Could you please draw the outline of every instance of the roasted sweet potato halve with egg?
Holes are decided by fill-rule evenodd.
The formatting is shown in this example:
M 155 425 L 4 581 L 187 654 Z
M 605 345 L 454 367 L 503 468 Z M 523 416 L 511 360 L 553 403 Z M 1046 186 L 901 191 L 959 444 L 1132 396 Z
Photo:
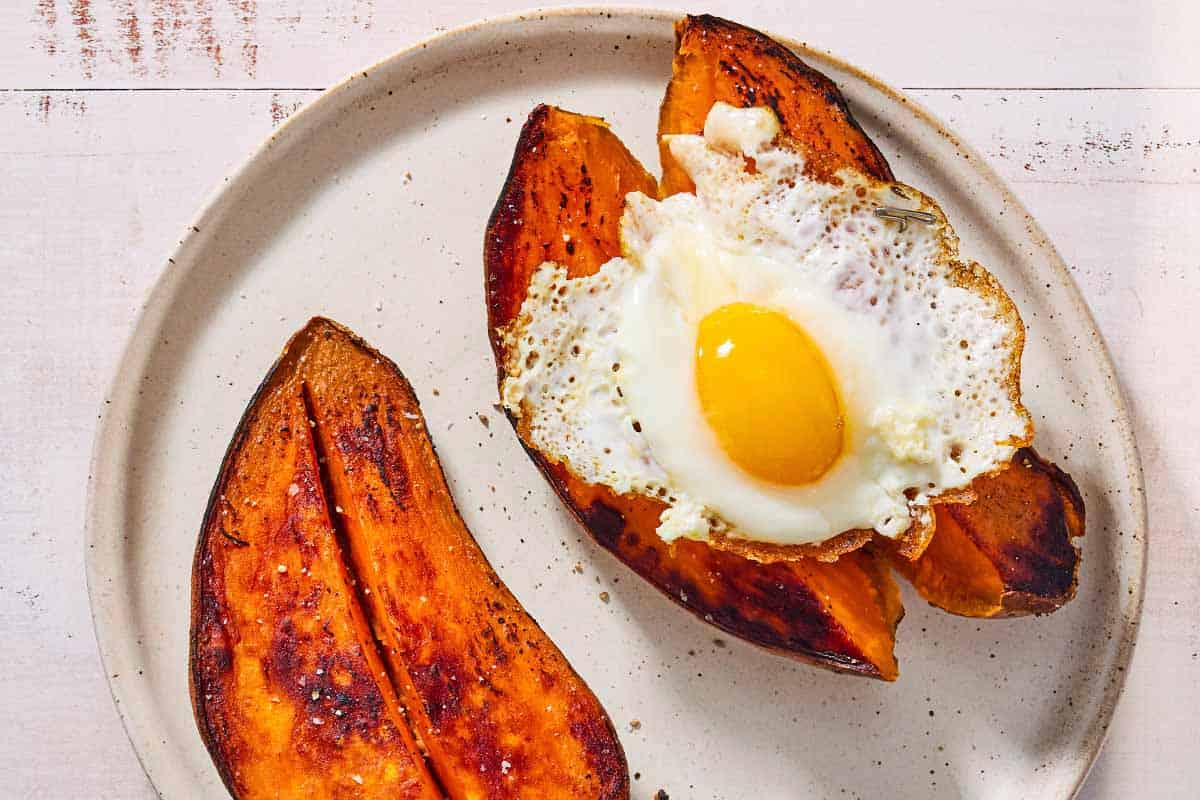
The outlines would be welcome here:
M 492 569 L 456 511 L 412 389 L 393 364 L 340 326 L 318 317 L 294 337 L 251 403 L 226 455 L 201 532 L 194 564 L 190 672 L 193 701 L 200 732 L 229 791 L 237 798 L 627 798 L 628 776 L 623 752 L 604 708 Z
M 619 495 L 604 486 L 590 485 L 529 447 L 532 456 L 564 500 L 597 541 L 676 602 L 733 635 L 812 663 L 891 680 L 898 674 L 893 652 L 895 628 L 902 614 L 897 587 L 877 554 L 863 550 L 844 554 L 835 565 L 813 559 L 764 565 L 696 541 L 664 542 L 655 531 L 664 503 L 638 494 Z M 620 252 L 618 225 L 627 192 L 657 193 L 656 183 L 601 120 L 540 105 L 525 124 L 509 178 L 488 228 L 485 250 L 489 325 L 499 365 L 506 362 L 504 339 L 498 332 L 518 314 L 533 271 L 546 260 L 565 265 L 571 276 L 589 275 Z
M 948 502 L 934 502 L 933 527 L 883 549 L 927 600 L 949 612 L 969 616 L 1012 616 L 1053 611 L 1074 596 L 1079 554 L 1071 540 L 1084 534 L 1082 496 L 1068 475 L 1040 458 L 1031 448 L 1023 448 L 999 475 L 978 477 L 967 493 Z M 687 17 L 677 24 L 673 74 L 661 107 L 658 128 L 663 169 L 660 196 L 693 190 L 689 178 L 673 161 L 662 135 L 701 133 L 709 110 L 718 101 L 741 107 L 764 105 L 776 112 L 783 132 L 802 150 L 809 170 L 822 180 L 836 180 L 837 171 L 845 169 L 884 181 L 895 180 L 890 165 L 854 119 L 837 86 L 781 44 L 756 31 L 714 16 Z M 939 527 L 947 532 L 933 552 L 927 552 Z M 760 557 L 772 548 L 752 545 Z M 967 559 L 963 554 L 975 551 L 977 558 Z M 909 563 L 920 558 L 919 569 Z
M 739 548 L 730 538 L 720 548 L 684 539 L 667 546 L 655 533 L 662 502 L 589 484 L 532 448 L 519 420 L 510 417 L 527 449 L 556 490 L 597 541 L 666 594 L 702 618 L 745 640 L 835 669 L 894 680 L 893 633 L 902 613 L 895 584 L 878 558 L 909 559 L 922 553 L 933 531 L 925 531 L 916 546 L 858 549 L 871 538 L 864 532 L 848 532 L 821 554 L 835 564 L 788 554 L 784 560 L 772 560 L 770 550 Z M 660 197 L 691 189 L 691 183 L 663 148 L 663 180 L 659 185 L 601 120 L 541 105 L 532 112 L 522 131 L 508 178 L 488 226 L 484 247 L 489 329 L 502 383 L 507 355 L 503 331 L 517 316 L 534 271 L 546 260 L 565 266 L 570 277 L 592 274 L 607 260 L 621 254 L 618 227 L 626 193 L 637 191 Z M 882 181 L 893 178 L 885 159 L 854 120 L 836 87 L 779 43 L 741 26 L 708 16 L 687 18 L 678 23 L 674 70 L 660 114 L 659 134 L 700 133 L 709 110 L 717 100 L 740 106 L 767 105 L 775 111 L 786 134 L 802 149 L 815 175 L 831 181 L 840 169 L 856 170 Z M 1022 451 L 1017 460 L 1044 467 L 1016 472 L 1009 468 L 1004 492 L 990 492 L 991 502 L 966 513 L 987 515 L 990 531 L 1006 531 L 1009 544 L 1022 543 L 1025 556 L 1049 547 L 1056 555 L 1041 567 L 1060 573 L 1054 580 L 1026 582 L 1030 589 L 1005 593 L 1008 614 L 1053 610 L 1073 594 L 1076 554 L 1069 537 L 1082 534 L 1082 506 L 1077 492 L 1063 490 L 1069 479 L 1028 451 Z M 961 568 L 935 548 L 924 561 L 925 582 L 916 584 L 930 599 L 950 612 L 976 614 L 991 601 L 964 588 L 957 592 L 926 592 L 940 570 Z M 987 562 L 1002 584 L 1014 574 L 999 563 L 1019 551 L 1020 546 L 978 548 L 977 567 Z M 1060 499 L 1029 514 L 1035 498 Z M 950 505 L 940 504 L 934 520 L 946 518 Z M 990 593 L 995 586 L 984 581 L 979 591 Z

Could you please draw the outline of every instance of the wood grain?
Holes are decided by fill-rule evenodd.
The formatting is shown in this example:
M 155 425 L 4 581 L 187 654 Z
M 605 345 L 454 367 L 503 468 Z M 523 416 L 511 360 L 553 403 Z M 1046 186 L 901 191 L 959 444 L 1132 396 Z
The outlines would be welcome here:
M 14 0 L 0 5 L 0 88 L 153 87 L 313 87 L 351 73 L 428 34 L 484 17 L 525 10 L 539 4 L 526 0 L 452 0 L 431 4 L 391 3 L 375 0 Z M 859 3 L 824 3 L 819 13 L 781 14 L 777 4 L 715 0 L 698 9 L 826 48 L 898 85 L 929 87 L 1200 87 L 1200 51 L 1194 45 L 1200 10 L 1195 4 L 1158 0 L 1133 4 L 1107 0 L 1048 3 L 1032 0 L 925 4 L 874 3 L 869 12 Z
M 7 790 L 13 797 L 152 797 L 111 706 L 95 650 L 82 575 L 83 493 L 93 428 L 115 360 L 145 293 L 201 200 L 273 127 L 317 93 L 285 87 L 318 88 L 436 28 L 515 7 L 517 3 L 452 2 L 428 9 L 360 0 L 237 2 L 29 0 L 0 7 L 0 89 L 0 118 L 0 260 L 7 283 L 0 299 L 0 438 L 9 452 L 0 464 L 0 627 L 17 646 L 0 651 L 9 719 L 23 734 L 5 747 Z M 775 16 L 766 3 L 715 3 L 710 10 L 816 42 L 900 84 L 920 88 L 909 91 L 982 151 L 1034 213 L 1070 264 L 1113 353 L 1135 420 L 1151 497 L 1151 577 L 1138 655 L 1108 743 L 1082 797 L 1186 797 L 1200 778 L 1189 735 L 1191 711 L 1200 705 L 1200 632 L 1189 600 L 1200 593 L 1200 548 L 1191 524 L 1200 507 L 1200 424 L 1189 400 L 1200 377 L 1192 343 L 1200 278 L 1200 59 L 1193 41 L 1197 12 L 1191 4 L 1143 3 L 1134 14 L 1118 3 L 1022 3 L 968 3 L 920 11 L 895 3 L 867 16 L 851 3 L 803 18 Z M 969 87 L 1047 87 L 1046 91 L 962 89 Z M 204 9 L 210 8 L 213 47 L 206 38 Z M 138 40 L 131 40 L 130 9 L 136 12 Z

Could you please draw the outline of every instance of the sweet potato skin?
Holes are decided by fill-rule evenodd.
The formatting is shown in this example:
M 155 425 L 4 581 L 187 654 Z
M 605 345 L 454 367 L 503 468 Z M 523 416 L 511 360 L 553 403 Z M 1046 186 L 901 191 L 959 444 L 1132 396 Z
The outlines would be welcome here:
M 193 577 L 192 692 L 202 736 L 235 797 L 273 797 L 628 798 L 628 777 L 623 752 L 605 711 L 580 677 L 495 574 L 457 513 L 410 386 L 392 363 L 336 324 L 317 318 L 296 336 L 249 409 L 227 458 L 200 539 Z
M 1072 478 L 1028 447 L 1018 452 L 1008 470 L 973 481 L 974 502 L 936 507 L 936 531 L 930 546 L 916 561 L 894 556 L 893 562 L 927 601 L 951 613 L 975 617 L 1010 617 L 1053 612 L 1075 596 L 1080 554 L 1072 540 L 1085 534 L 1084 502 Z
M 679 605 L 723 631 L 777 653 L 824 668 L 894 681 L 900 672 L 893 652 L 896 627 L 903 615 L 899 591 L 884 562 L 872 551 L 862 550 L 846 554 L 834 564 L 812 559 L 764 564 L 687 539 L 667 544 L 655 532 L 662 506 L 657 501 L 636 496 L 618 495 L 606 487 L 583 484 L 562 465 L 549 462 L 529 451 L 558 493 L 597 542 Z
M 763 565 L 697 542 L 664 543 L 655 532 L 663 503 L 638 495 L 617 495 L 605 487 L 587 485 L 561 465 L 549 462 L 529 446 L 519 421 L 509 414 L 521 440 L 550 483 L 595 539 L 671 599 L 732 635 L 795 658 L 834 669 L 892 680 L 898 672 L 893 654 L 894 631 L 902 612 L 895 583 L 873 554 L 863 553 L 847 562 L 841 582 L 821 583 L 821 574 L 829 565 L 812 563 Z M 521 133 L 510 174 L 488 226 L 484 247 L 490 335 L 502 383 L 507 354 L 501 330 L 516 317 L 533 272 L 545 259 L 565 264 L 571 277 L 590 274 L 620 252 L 618 225 L 627 186 L 654 195 L 654 181 L 600 120 L 543 106 L 533 110 Z M 828 595 L 849 584 L 842 610 L 861 615 L 861 619 L 838 619 Z M 582 198 L 571 199 L 583 176 L 607 175 L 605 186 L 593 181 Z M 568 251 L 569 242 L 587 243 Z

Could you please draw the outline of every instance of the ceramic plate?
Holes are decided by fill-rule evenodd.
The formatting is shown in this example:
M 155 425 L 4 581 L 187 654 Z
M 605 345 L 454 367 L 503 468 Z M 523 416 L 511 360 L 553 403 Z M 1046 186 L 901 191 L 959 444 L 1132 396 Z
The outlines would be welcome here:
M 408 49 L 327 92 L 273 135 L 205 206 L 149 299 L 116 375 L 95 448 L 88 532 L 88 577 L 99 643 L 116 701 L 141 762 L 160 793 L 172 799 L 226 796 L 193 724 L 186 675 L 190 562 L 208 492 L 242 409 L 290 334 L 316 313 L 351 326 L 399 364 L 416 387 L 465 520 L 500 574 L 595 690 L 621 733 L 638 799 L 664 788 L 672 798 L 895 797 L 1068 797 L 1079 786 L 1102 741 L 1129 660 L 1140 607 L 1145 554 L 1143 488 L 1128 419 L 1100 335 L 1054 248 L 985 162 L 912 101 L 827 54 L 797 47 L 804 59 L 839 83 L 857 116 L 904 180 L 939 198 L 963 240 L 963 252 L 990 266 L 1013 295 L 1030 329 L 1024 364 L 1026 402 L 1039 425 L 1038 449 L 1071 471 L 1087 500 L 1088 523 L 1079 596 L 1058 614 L 1036 619 L 972 622 L 932 610 L 909 590 L 897 648 L 903 675 L 893 685 L 825 673 L 731 639 L 680 610 L 591 542 L 563 510 L 493 406 L 497 396 L 485 327 L 481 251 L 484 225 L 504 180 L 520 125 L 538 101 L 605 117 L 645 164 L 658 165 L 654 141 L 657 107 L 671 70 L 672 17 L 637 11 L 574 10 L 501 18 L 441 35 Z

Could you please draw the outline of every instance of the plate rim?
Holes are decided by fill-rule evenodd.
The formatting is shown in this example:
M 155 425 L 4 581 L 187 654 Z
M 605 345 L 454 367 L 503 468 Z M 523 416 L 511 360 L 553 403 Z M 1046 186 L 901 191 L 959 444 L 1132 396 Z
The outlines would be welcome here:
M 195 236 L 220 209 L 243 177 L 267 158 L 274 146 L 378 69 L 388 67 L 415 54 L 489 28 L 552 17 L 583 20 L 599 16 L 629 18 L 670 25 L 688 13 L 671 9 L 630 6 L 589 5 L 565 7 L 538 7 L 483 17 L 418 39 L 331 84 L 269 134 L 206 192 L 197 211 L 191 216 L 185 235 L 173 248 L 142 300 L 105 387 L 89 459 L 83 539 L 86 585 L 93 632 L 106 683 L 126 737 L 147 780 L 158 796 L 163 797 L 131 728 L 133 721 L 127 712 L 129 693 L 112 677 L 113 638 L 118 636 L 106 616 L 111 614 L 100 591 L 101 576 L 97 562 L 98 543 L 120 535 L 115 524 L 106 524 L 102 501 L 120 487 L 102 467 L 103 454 L 112 452 L 105 446 L 118 439 L 123 407 L 110 402 L 125 378 L 138 374 L 139 361 L 148 349 L 146 329 L 151 314 L 169 298 L 170 287 L 196 266 L 175 267 L 191 247 L 199 247 Z M 893 101 L 909 108 L 919 121 L 947 139 L 972 162 L 972 170 L 1011 207 L 1023 214 L 1031 235 L 1040 241 L 1047 263 L 1093 334 L 1092 343 L 1104 372 L 1103 382 L 1117 413 L 1116 425 L 1131 466 L 1130 503 L 1139 547 L 1130 549 L 1136 560 L 1129 578 L 1133 593 L 1115 636 L 1117 655 L 1109 669 L 1116 672 L 1101 691 L 1099 709 L 1084 730 L 1084 740 L 1089 743 L 1083 765 L 1066 797 L 1073 798 L 1084 784 L 1106 742 L 1115 708 L 1123 695 L 1142 620 L 1148 565 L 1149 537 L 1144 472 L 1128 406 L 1109 347 L 1084 296 L 1049 236 L 986 158 L 958 136 L 923 105 L 871 73 L 819 47 L 763 31 L 799 55 L 814 54 Z

